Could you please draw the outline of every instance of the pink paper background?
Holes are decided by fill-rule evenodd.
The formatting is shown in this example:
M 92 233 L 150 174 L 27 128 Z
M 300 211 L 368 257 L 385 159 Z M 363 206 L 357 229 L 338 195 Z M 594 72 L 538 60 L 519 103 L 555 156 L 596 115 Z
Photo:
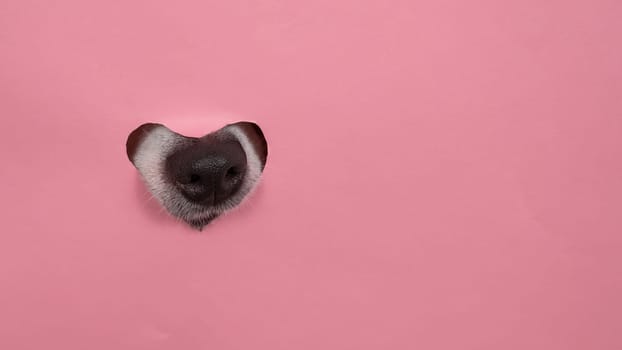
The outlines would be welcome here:
M 622 349 L 622 3 L 618 0 L 530 1 L 463 0 L 165 1 L 0 0 L 0 198 L 0 349 L 214 349 L 384 349 L 599 350 Z M 269 138 L 270 154 L 262 186 L 248 204 L 199 235 L 168 218 L 146 194 L 124 152 L 126 134 L 144 121 L 159 121 L 200 135 L 231 120 L 257 120 Z

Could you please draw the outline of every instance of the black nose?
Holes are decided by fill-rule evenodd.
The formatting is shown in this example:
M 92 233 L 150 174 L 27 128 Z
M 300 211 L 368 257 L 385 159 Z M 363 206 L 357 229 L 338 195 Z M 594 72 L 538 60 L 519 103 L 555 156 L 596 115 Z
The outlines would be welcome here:
M 242 184 L 246 170 L 247 162 L 245 152 L 238 141 L 198 140 L 195 144 L 170 156 L 166 161 L 167 172 L 172 180 L 186 198 L 194 202 L 210 205 L 221 203 L 238 191 Z

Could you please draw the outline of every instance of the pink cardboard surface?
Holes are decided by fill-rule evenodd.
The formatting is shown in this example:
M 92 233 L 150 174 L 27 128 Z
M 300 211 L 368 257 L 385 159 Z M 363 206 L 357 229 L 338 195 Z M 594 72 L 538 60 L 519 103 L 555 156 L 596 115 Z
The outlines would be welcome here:
M 0 219 L 0 349 L 212 349 L 308 349 L 597 350 L 622 349 L 622 162 L 622 1 L 531 1 L 343 1 L 55 1 L 5 0 L 0 3 Z M 127 133 L 149 120 L 198 136 L 237 120 L 254 120 L 264 129 L 270 152 L 260 188 L 243 206 L 198 233 L 169 217 L 150 197 L 124 153 Z

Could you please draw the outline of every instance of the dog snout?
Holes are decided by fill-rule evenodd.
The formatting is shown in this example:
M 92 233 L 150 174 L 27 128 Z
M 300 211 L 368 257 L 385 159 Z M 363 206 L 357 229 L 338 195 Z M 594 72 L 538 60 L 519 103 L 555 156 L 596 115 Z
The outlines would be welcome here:
M 216 141 L 212 140 L 206 141 L 200 140 L 188 149 L 179 151 L 171 156 L 166 163 L 173 182 L 180 190 L 183 195 L 190 201 L 206 205 L 220 204 L 238 191 L 243 182 L 246 171 L 247 163 L 246 155 L 242 146 L 236 141 Z

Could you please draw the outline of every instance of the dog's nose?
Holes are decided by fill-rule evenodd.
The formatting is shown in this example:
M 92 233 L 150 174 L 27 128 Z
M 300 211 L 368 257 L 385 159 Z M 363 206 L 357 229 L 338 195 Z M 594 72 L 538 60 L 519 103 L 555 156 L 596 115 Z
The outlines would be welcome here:
M 235 193 L 240 187 L 243 181 L 247 164 L 245 152 L 239 142 L 235 141 L 215 142 L 206 142 L 200 141 L 191 147 L 175 153 L 167 161 L 167 169 L 173 180 L 185 197 L 194 202 L 208 205 L 221 203 Z

